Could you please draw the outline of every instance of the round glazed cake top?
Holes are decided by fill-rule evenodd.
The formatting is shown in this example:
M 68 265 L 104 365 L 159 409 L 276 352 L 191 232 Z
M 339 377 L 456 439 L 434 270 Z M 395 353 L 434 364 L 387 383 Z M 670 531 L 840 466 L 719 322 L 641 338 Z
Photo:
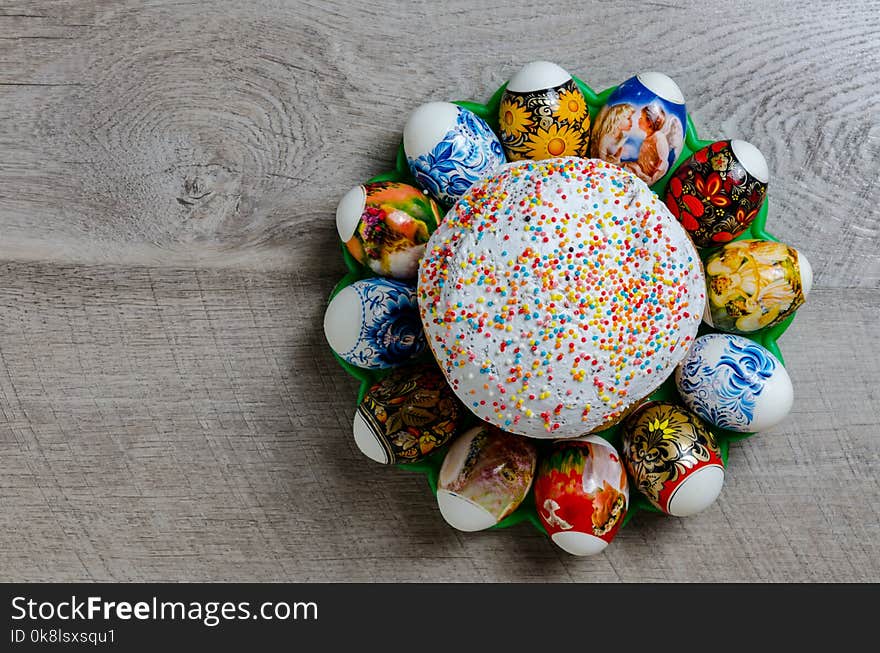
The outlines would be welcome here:
M 477 416 L 508 431 L 532 437 L 574 437 L 608 425 L 633 404 L 657 388 L 686 354 L 697 332 L 705 302 L 704 277 L 698 254 L 683 228 L 649 187 L 633 174 L 600 160 L 571 157 L 508 164 L 476 184 L 454 205 L 430 240 L 419 270 L 419 304 L 427 339 L 454 392 Z

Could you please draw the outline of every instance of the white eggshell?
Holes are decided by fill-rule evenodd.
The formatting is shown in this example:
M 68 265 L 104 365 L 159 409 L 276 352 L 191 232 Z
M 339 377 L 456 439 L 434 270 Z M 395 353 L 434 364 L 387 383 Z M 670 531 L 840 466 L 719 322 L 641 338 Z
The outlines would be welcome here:
M 353 434 L 356 445 L 361 452 L 367 457 L 381 464 L 387 464 L 390 462 L 389 457 L 384 447 L 366 421 L 360 411 L 356 411 L 353 422 Z
M 637 74 L 638 80 L 649 90 L 656 94 L 659 97 L 677 104 L 685 104 L 684 96 L 678 85 L 669 76 L 659 72 L 650 71 Z
M 793 403 L 793 387 L 787 372 L 779 360 L 768 349 L 741 336 L 715 333 L 698 337 L 689 354 L 676 369 L 675 378 L 679 393 L 687 406 L 703 419 L 719 427 L 739 432 L 754 432 L 768 429 L 782 421 L 790 411 Z
M 581 556 L 590 556 L 595 555 L 601 552 L 608 546 L 608 542 L 594 535 L 576 531 L 563 531 L 552 534 L 551 540 L 563 550 L 572 555 Z
M 367 194 L 366 189 L 362 184 L 353 188 L 344 195 L 337 207 L 336 216 L 337 231 L 342 241 L 346 242 L 352 238 L 361 219 L 366 203 Z
M 812 287 L 813 279 L 813 270 L 809 261 L 801 251 L 797 250 L 797 261 L 801 276 L 802 293 L 806 299 Z
M 571 75 L 555 63 L 544 61 L 536 61 L 525 65 L 512 77 L 507 86 L 508 91 L 520 93 L 531 92 L 558 87 L 571 79 Z
M 731 149 L 737 160 L 747 172 L 766 185 L 769 181 L 769 169 L 765 158 L 758 148 L 746 141 L 740 140 L 731 140 L 730 145 Z
M 458 530 L 465 532 L 473 532 L 486 529 L 497 523 L 495 517 L 485 509 L 469 499 L 450 491 L 440 489 L 437 493 L 438 506 L 442 516 L 449 525 Z
M 331 348 L 342 357 L 356 347 L 360 335 L 361 325 L 364 321 L 364 308 L 355 287 L 351 285 L 343 289 L 332 299 L 325 312 L 324 321 L 325 336 Z
M 701 512 L 710 506 L 719 497 L 724 481 L 724 469 L 719 466 L 712 465 L 697 470 L 685 478 L 675 490 L 668 502 L 668 511 L 670 515 L 681 517 L 690 516 Z
M 437 145 L 456 124 L 459 108 L 456 104 L 445 102 L 431 102 L 420 106 L 412 113 L 405 125 L 403 134 L 404 150 L 408 157 L 416 157 L 427 154 Z

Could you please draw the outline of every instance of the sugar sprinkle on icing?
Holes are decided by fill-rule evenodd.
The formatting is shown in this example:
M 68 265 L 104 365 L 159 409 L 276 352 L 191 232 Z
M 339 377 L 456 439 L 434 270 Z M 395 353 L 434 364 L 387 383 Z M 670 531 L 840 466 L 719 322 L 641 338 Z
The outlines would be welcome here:
M 573 437 L 601 427 L 618 418 L 627 407 L 659 387 L 686 353 L 695 337 L 705 301 L 703 271 L 698 255 L 687 235 L 662 202 L 641 180 L 620 168 L 598 160 L 569 158 L 513 163 L 474 185 L 452 208 L 430 240 L 419 270 L 419 305 L 429 343 L 454 392 L 477 416 L 506 430 L 534 437 Z

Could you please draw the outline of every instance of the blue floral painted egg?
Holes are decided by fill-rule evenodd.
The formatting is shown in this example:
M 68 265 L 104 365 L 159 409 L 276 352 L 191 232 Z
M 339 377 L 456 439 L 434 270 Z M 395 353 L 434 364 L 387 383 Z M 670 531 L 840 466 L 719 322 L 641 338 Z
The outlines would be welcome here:
M 324 329 L 327 340 L 331 347 L 342 359 L 355 366 L 370 369 L 382 369 L 397 366 L 422 354 L 426 348 L 426 342 L 419 316 L 415 289 L 399 281 L 382 278 L 370 278 L 357 281 L 341 290 L 330 302 L 324 315 Z
M 685 404 L 700 417 L 720 428 L 746 433 L 765 430 L 781 422 L 788 415 L 793 403 L 793 388 L 788 374 L 779 360 L 767 349 L 742 336 L 714 333 L 697 338 L 689 354 L 676 369 L 675 379 L 678 390 Z
M 418 107 L 410 117 L 404 128 L 403 144 L 409 168 L 417 183 L 439 201 L 451 206 L 479 179 L 492 172 L 506 161 L 501 142 L 486 122 L 471 111 L 448 102 L 432 102 Z

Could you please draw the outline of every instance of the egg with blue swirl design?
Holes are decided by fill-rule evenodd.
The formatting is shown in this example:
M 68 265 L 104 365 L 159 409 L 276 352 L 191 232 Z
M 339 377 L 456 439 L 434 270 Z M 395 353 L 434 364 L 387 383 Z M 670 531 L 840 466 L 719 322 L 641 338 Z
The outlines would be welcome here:
M 465 108 L 446 102 L 433 102 L 417 107 L 405 125 L 403 140 L 408 166 L 417 183 L 443 204 L 451 206 L 479 179 L 489 174 L 506 161 L 502 146 L 497 136 L 483 119 Z
M 421 355 L 426 350 L 426 342 L 418 311 L 415 289 L 407 284 L 394 280 L 382 278 L 370 278 L 357 281 L 341 290 L 330 302 L 324 315 L 324 328 L 327 341 L 340 358 L 355 366 L 368 369 L 383 369 L 397 366 Z
M 788 415 L 793 403 L 793 387 L 789 376 L 781 362 L 766 348 L 742 336 L 713 333 L 697 338 L 689 354 L 676 369 L 675 380 L 679 393 L 687 406 L 701 418 L 720 428 L 745 433 L 767 430 L 780 422 Z

